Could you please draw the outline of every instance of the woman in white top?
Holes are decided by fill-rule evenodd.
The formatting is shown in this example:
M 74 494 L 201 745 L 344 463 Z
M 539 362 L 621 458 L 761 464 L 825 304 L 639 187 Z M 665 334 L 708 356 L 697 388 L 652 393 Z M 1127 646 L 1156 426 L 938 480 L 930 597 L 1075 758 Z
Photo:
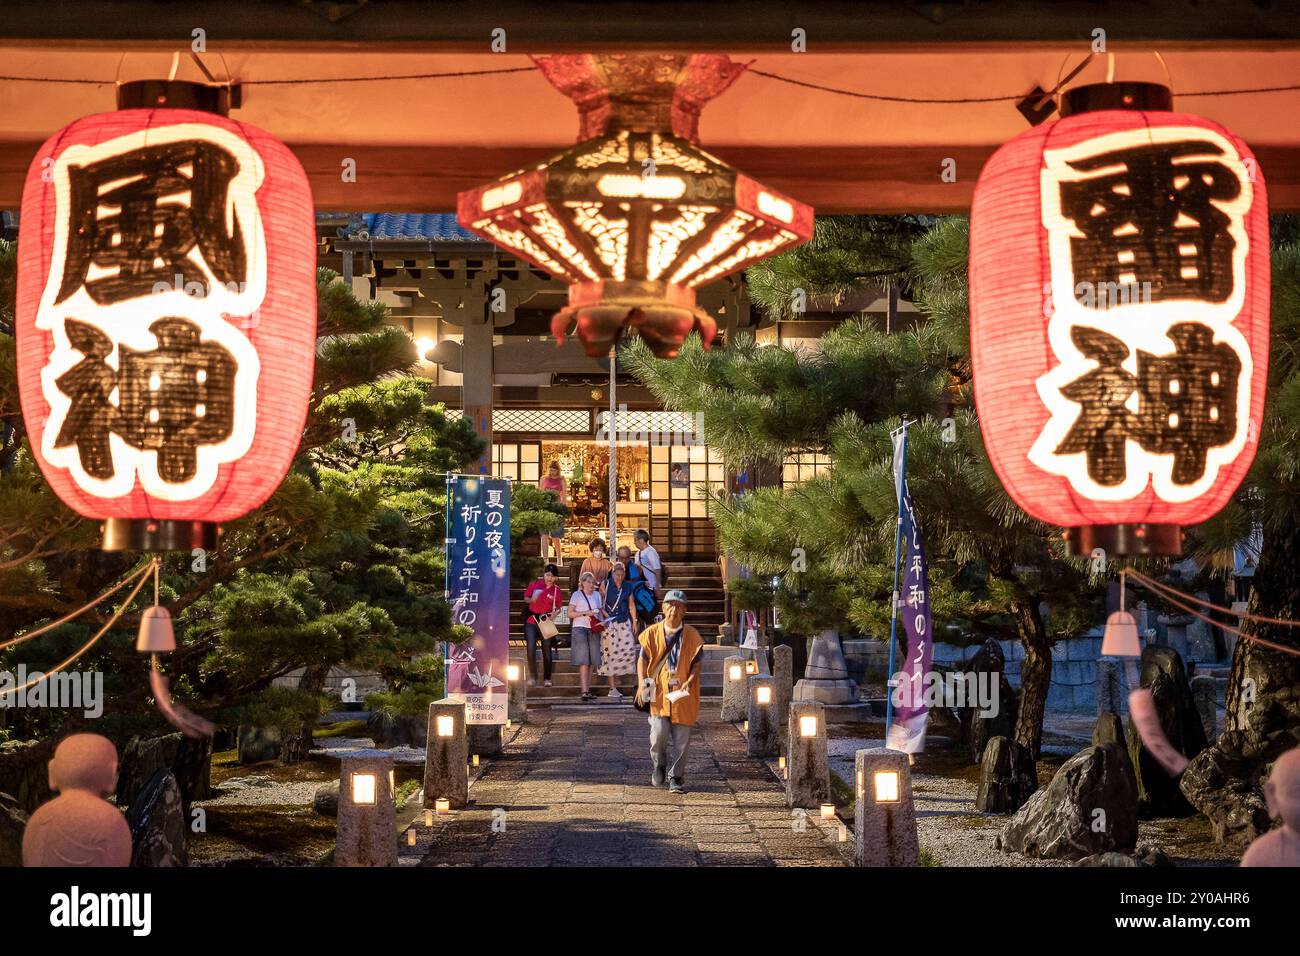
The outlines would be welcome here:
M 592 668 L 601 665 L 601 636 L 605 615 L 602 596 L 596 589 L 595 575 L 590 572 L 581 574 L 579 589 L 571 596 L 568 609 L 571 628 L 570 662 L 578 667 L 583 701 L 590 700 L 595 696 L 590 690 L 590 677 Z

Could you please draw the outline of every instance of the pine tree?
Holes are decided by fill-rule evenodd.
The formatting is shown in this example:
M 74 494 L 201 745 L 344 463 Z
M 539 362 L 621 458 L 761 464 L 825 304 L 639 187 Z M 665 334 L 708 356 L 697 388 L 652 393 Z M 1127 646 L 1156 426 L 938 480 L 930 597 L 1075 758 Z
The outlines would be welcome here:
M 1274 243 L 1268 392 L 1258 451 L 1249 474 L 1235 498 L 1218 516 L 1193 529 L 1194 555 L 1208 564 L 1231 567 L 1232 547 L 1246 538 L 1255 524 L 1263 530 L 1262 545 L 1249 604 L 1251 614 L 1293 621 L 1300 615 L 1300 237 L 1294 217 L 1281 217 L 1273 222 Z M 1300 634 L 1294 626 L 1247 623 L 1244 632 L 1292 649 L 1291 655 L 1240 638 L 1235 644 L 1226 696 L 1226 727 L 1217 742 L 1192 760 L 1181 785 L 1191 802 L 1211 819 L 1219 841 L 1252 840 L 1272 825 L 1262 799 L 1261 783 L 1274 759 L 1300 743 Z
M 905 285 L 926 319 L 907 331 L 886 334 L 862 320 L 846 321 L 822 337 L 819 352 L 760 347 L 743 335 L 723 349 L 705 353 L 694 339 L 674 362 L 658 361 L 639 345 L 629 354 L 629 367 L 670 408 L 702 414 L 703 438 L 736 465 L 807 450 L 828 453 L 834 468 L 794 489 L 762 488 L 739 498 L 717 493 L 709 505 L 723 550 L 761 575 L 783 575 L 776 597 L 783 621 L 806 634 L 820 627 L 852 625 L 869 634 L 887 635 L 897 514 L 890 433 L 905 417 L 916 422 L 909 431 L 908 478 L 929 555 L 933 613 L 940 634 L 1018 638 L 1025 651 L 1015 738 L 1037 755 L 1051 673 L 1052 646 L 1097 616 L 1096 595 L 1081 564 L 1066 560 L 1056 531 L 1026 515 L 1005 494 L 987 458 L 972 403 L 965 287 L 966 221 L 947 218 L 913 236 L 910 222 L 902 228 L 908 254 L 890 278 Z M 814 293 L 843 291 L 817 284 L 828 271 L 815 251 L 804 251 L 802 263 L 781 256 L 750 270 L 752 296 L 761 306 L 782 308 L 791 287 Z M 861 241 L 882 233 L 897 241 L 898 235 L 874 220 Z M 807 571 L 792 570 L 799 556 L 806 556 Z
M 405 331 L 386 324 L 383 304 L 359 302 L 335 274 L 323 269 L 318 277 L 319 337 L 312 405 L 297 459 L 279 488 L 263 506 L 224 527 L 218 549 L 207 555 L 171 554 L 165 558 L 161 592 L 176 619 L 178 649 L 164 663 L 177 699 L 224 723 L 273 724 L 300 731 L 319 713 L 324 676 L 335 664 L 377 671 L 410 707 L 441 693 L 440 642 L 455 637 L 443 591 L 445 473 L 463 468 L 483 447 L 467 423 L 426 402 L 427 381 L 409 376 L 415 362 L 414 347 Z M 0 332 L 0 463 L 0 641 L 74 610 L 137 566 L 140 556 L 99 551 L 98 523 L 82 519 L 58 501 L 40 475 L 28 450 L 16 390 L 12 328 L 12 246 L 0 245 Z M 140 600 L 76 667 L 106 672 L 107 710 L 96 729 L 116 736 L 158 728 L 160 722 L 147 696 L 146 665 L 134 651 L 134 633 L 144 601 Z M 47 666 L 83 644 L 113 611 L 111 600 L 73 623 L 0 654 L 1 668 Z M 80 713 L 8 711 L 14 733 L 42 736 L 79 725 Z M 273 681 L 305 667 L 299 688 L 272 688 Z M 310 738 L 306 730 L 286 749 L 286 760 L 301 757 Z

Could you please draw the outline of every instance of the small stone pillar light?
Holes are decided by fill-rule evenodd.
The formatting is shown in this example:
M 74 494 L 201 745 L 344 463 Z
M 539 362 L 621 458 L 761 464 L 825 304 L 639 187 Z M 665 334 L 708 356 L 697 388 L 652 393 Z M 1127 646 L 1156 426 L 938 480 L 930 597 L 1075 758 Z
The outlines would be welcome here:
M 866 867 L 901 866 L 919 866 L 919 846 L 911 785 L 908 754 L 882 748 L 858 750 L 855 757 L 855 779 L 856 803 L 854 865 Z
M 752 675 L 747 678 L 747 753 L 751 756 L 764 757 L 777 756 L 780 749 L 780 735 L 775 722 L 775 696 L 774 679 L 769 675 Z
M 824 705 L 817 701 L 792 701 L 788 718 L 788 749 L 786 791 L 788 807 L 812 809 L 833 801 L 830 788 L 825 713 Z
M 775 710 L 774 714 L 780 740 L 780 750 L 788 750 L 787 735 L 788 723 L 794 683 L 793 679 L 792 648 L 788 645 L 777 645 L 772 648 Z
M 450 807 L 456 809 L 463 808 L 468 800 L 468 776 L 467 772 L 468 748 L 465 719 L 465 707 L 462 701 L 445 698 L 430 704 L 424 785 L 424 807 L 434 808 L 437 800 L 446 799 Z
M 394 762 L 391 754 L 373 749 L 354 752 L 341 757 L 340 793 L 337 816 L 337 842 L 334 859 L 335 865 L 354 867 L 397 866 L 398 848 L 395 797 L 393 787 Z
M 747 710 L 746 696 L 747 684 L 746 660 L 742 657 L 736 655 L 727 657 L 724 662 L 723 675 L 723 693 L 721 719 L 726 722 L 738 723 L 746 718 Z
M 524 665 L 517 661 L 511 661 L 507 666 L 508 700 L 508 716 L 510 720 L 524 723 L 527 719 L 527 684 Z

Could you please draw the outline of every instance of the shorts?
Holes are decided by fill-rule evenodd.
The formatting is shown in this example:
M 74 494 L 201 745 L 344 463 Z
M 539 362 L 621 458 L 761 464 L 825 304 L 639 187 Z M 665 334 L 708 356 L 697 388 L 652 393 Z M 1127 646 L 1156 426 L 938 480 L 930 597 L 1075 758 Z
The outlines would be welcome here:
M 570 663 L 575 666 L 588 665 L 596 667 L 601 666 L 601 638 L 600 634 L 592 632 L 589 628 L 576 626 L 571 629 Z

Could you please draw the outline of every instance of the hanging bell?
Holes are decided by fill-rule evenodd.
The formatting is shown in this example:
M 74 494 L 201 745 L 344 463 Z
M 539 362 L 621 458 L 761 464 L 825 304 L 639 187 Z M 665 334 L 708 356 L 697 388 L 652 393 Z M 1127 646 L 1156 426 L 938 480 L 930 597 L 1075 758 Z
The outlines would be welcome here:
M 166 607 L 155 606 L 146 609 L 141 619 L 136 648 L 139 653 L 168 653 L 176 650 L 176 645 L 172 619 Z
M 1109 615 L 1106 623 L 1100 652 L 1102 656 L 1141 657 L 1141 646 L 1136 621 L 1130 613 L 1124 610 L 1118 610 Z

